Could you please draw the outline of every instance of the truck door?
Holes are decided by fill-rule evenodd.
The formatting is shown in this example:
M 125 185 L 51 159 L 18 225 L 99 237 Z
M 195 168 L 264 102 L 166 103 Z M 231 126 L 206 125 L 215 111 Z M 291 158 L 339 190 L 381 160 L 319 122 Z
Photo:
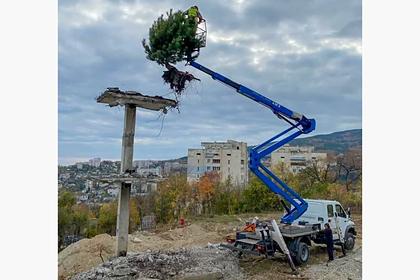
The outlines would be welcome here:
M 337 226 L 337 230 L 339 231 L 341 241 L 344 242 L 344 237 L 348 219 L 347 215 L 344 210 L 340 204 L 336 204 L 335 207 L 335 218 Z
M 330 225 L 331 229 L 333 233 L 333 238 L 334 240 L 338 240 L 339 239 L 339 235 L 337 229 L 337 224 L 338 220 L 335 216 L 335 214 L 334 205 L 330 204 L 327 205 L 328 222 Z

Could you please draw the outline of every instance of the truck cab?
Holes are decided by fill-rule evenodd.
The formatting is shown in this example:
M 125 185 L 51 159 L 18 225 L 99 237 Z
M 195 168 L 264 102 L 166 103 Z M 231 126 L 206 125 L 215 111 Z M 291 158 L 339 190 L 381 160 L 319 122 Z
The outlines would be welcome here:
M 320 229 L 324 228 L 325 223 L 329 223 L 333 233 L 333 238 L 335 243 L 338 244 L 344 243 L 345 250 L 352 250 L 354 246 L 356 233 L 355 225 L 350 216 L 343 208 L 341 204 L 337 201 L 331 200 L 326 200 L 304 199 L 308 203 L 308 207 L 305 213 L 294 222 L 294 224 L 302 225 L 309 224 L 320 224 Z M 312 240 L 316 243 L 323 243 L 323 234 L 321 230 L 315 239 Z

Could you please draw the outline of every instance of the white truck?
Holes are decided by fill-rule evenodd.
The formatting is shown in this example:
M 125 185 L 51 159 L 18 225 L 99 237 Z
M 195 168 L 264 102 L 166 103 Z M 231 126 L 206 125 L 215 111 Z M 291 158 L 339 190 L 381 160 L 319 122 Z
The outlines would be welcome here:
M 308 203 L 308 207 L 305 213 L 291 224 L 278 223 L 274 220 L 262 221 L 256 219 L 245 227 L 249 230 L 243 231 L 237 231 L 235 239 L 228 240 L 229 244 L 223 245 L 240 253 L 238 254 L 247 253 L 272 257 L 277 253 L 281 253 L 286 255 L 292 268 L 295 269 L 294 263 L 299 265 L 308 262 L 310 255 L 309 247 L 312 243 L 321 244 L 325 243 L 324 232 L 323 230 L 325 223 L 329 223 L 333 233 L 333 238 L 336 245 L 343 245 L 346 250 L 352 250 L 354 246 L 356 234 L 355 225 L 350 217 L 350 213 L 346 212 L 338 201 L 324 200 L 304 199 Z M 254 224 L 253 227 L 248 226 Z
M 322 230 L 326 222 L 329 223 L 333 233 L 333 238 L 335 243 L 339 244 L 343 243 L 346 250 L 352 250 L 354 246 L 356 233 L 355 225 L 351 218 L 349 208 L 347 212 L 346 212 L 338 201 L 326 200 L 304 199 L 308 204 L 308 208 L 306 212 L 293 223 L 298 225 L 311 224 L 320 224 Z

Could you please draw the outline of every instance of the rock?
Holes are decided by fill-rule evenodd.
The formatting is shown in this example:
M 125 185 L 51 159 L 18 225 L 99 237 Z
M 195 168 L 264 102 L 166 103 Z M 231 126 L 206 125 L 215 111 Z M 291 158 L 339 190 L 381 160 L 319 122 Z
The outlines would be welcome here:
M 139 243 L 144 242 L 142 240 L 136 237 L 131 240 L 133 243 Z
M 133 271 L 129 268 L 125 268 L 121 269 L 118 269 L 112 272 L 112 275 L 115 276 L 125 276 L 136 275 L 136 272 Z

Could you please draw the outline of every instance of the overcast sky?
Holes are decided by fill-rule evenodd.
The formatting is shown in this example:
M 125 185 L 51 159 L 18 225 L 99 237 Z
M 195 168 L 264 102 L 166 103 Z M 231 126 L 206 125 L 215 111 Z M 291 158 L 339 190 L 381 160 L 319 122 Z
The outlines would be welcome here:
M 147 38 L 149 27 L 158 16 L 172 8 L 186 10 L 190 5 L 197 4 L 207 21 L 207 47 L 202 49 L 198 62 L 251 88 L 287 107 L 317 120 L 317 128 L 311 135 L 328 133 L 348 129 L 361 128 L 362 93 L 361 20 L 361 1 L 291 0 L 250 1 L 246 0 L 227 1 L 223 0 L 199 1 L 111 1 L 99 0 L 67 1 L 59 0 L 59 164 L 67 164 L 95 157 L 120 160 L 124 109 L 96 103 L 95 98 L 108 87 L 118 87 L 123 90 L 134 90 L 150 95 L 161 95 L 173 99 L 173 95 L 161 77 L 163 68 L 146 59 L 141 42 L 142 38 Z M 159 112 L 138 109 L 135 142 L 135 159 L 165 159 L 176 158 L 186 155 L 188 148 L 198 148 L 201 141 L 223 141 L 230 139 L 246 142 L 250 145 L 260 143 L 285 128 L 285 124 L 274 116 L 269 110 L 189 67 L 189 71 L 202 80 L 190 86 L 181 100 L 180 111 L 171 111 L 163 118 Z

